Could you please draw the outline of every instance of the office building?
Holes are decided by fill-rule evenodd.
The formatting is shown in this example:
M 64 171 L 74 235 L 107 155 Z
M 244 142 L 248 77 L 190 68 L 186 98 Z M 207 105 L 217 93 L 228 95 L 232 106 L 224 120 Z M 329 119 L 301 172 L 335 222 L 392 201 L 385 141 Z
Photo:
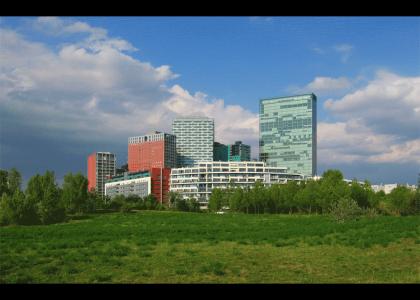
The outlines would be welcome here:
M 176 167 L 176 137 L 171 134 L 156 131 L 153 133 L 142 136 L 130 137 L 128 140 L 128 172 L 134 172 L 148 170 L 152 168 L 171 168 Z
M 260 148 L 260 161 L 266 162 L 269 166 L 276 167 L 287 167 L 289 172 L 303 174 L 308 176 L 312 176 L 316 175 L 317 161 L 317 129 L 316 107 L 317 99 L 314 94 L 307 94 L 303 95 L 265 99 L 260 100 L 259 122 L 260 132 L 259 144 Z
M 242 141 L 238 141 L 233 144 L 226 145 L 216 142 L 214 144 L 214 152 L 213 161 L 251 161 L 251 150 L 249 145 L 242 144 Z
M 94 189 L 101 195 L 103 196 L 105 191 L 104 187 L 106 179 L 116 174 L 116 158 L 115 154 L 108 152 L 95 152 L 88 156 L 87 164 L 88 182 L 88 190 L 90 191 Z
M 228 161 L 251 161 L 251 147 L 248 145 L 242 144 L 242 142 L 240 141 L 236 141 L 235 144 L 229 145 L 228 146 Z
M 202 161 L 206 161 L 210 162 L 213 161 L 214 130 L 214 120 L 209 118 L 201 117 L 187 117 L 183 118 L 178 118 L 173 121 L 172 132 L 176 137 L 177 167 L 191 166 Z
M 203 206 L 208 202 L 212 189 L 217 188 L 224 189 L 230 186 L 240 187 L 244 188 L 253 186 L 258 179 L 265 185 L 270 185 L 274 183 L 284 183 L 288 180 L 305 180 L 304 176 L 300 174 L 294 174 L 288 173 L 286 168 L 280 167 L 269 167 L 263 162 L 201 162 L 192 167 L 178 168 L 172 169 L 170 180 L 170 190 L 180 193 L 184 198 L 193 197 L 197 199 Z
M 213 155 L 213 161 L 228 161 L 228 146 L 220 143 L 218 142 L 214 142 Z

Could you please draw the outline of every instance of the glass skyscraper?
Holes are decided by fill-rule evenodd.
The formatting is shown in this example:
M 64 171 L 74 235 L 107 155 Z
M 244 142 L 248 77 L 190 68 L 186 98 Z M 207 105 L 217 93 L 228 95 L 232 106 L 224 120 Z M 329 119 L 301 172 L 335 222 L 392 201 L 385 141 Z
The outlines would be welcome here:
M 201 117 L 188 117 L 184 118 L 178 118 L 173 121 L 172 128 L 172 132 L 176 137 L 177 166 L 180 167 L 192 166 L 199 162 L 209 162 L 213 161 L 214 130 L 214 120 L 209 118 Z
M 260 99 L 260 110 L 259 117 L 260 137 L 259 141 L 260 149 L 260 160 L 266 162 L 269 166 L 276 167 L 288 167 L 288 172 L 304 174 L 308 176 L 312 176 L 316 175 L 317 161 L 317 132 L 316 105 L 317 99 L 314 94 L 305 94 L 293 96 L 264 99 Z

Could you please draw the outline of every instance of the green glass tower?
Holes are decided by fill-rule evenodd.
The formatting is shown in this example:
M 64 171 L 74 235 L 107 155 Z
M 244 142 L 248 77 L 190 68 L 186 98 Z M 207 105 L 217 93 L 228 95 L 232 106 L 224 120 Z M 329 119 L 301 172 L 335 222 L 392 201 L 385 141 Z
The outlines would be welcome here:
M 260 160 L 266 162 L 269 166 L 278 167 L 287 167 L 289 172 L 303 174 L 307 176 L 312 176 L 316 175 L 317 161 L 317 134 L 316 105 L 317 99 L 314 94 L 306 94 L 293 96 L 264 99 L 260 99 L 259 125 L 260 129 L 259 146 L 260 144 Z

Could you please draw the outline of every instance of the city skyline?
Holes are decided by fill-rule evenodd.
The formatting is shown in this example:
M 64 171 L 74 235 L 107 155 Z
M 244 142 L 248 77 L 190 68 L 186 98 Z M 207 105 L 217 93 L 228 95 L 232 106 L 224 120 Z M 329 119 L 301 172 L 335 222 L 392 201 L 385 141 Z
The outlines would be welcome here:
M 127 137 L 140 135 L 155 129 L 169 133 L 173 119 L 191 114 L 215 119 L 215 141 L 227 144 L 239 140 L 252 146 L 252 158 L 258 158 L 258 99 L 314 92 L 318 98 L 318 175 L 330 167 L 342 170 L 346 178 L 368 179 L 373 183 L 416 183 L 420 167 L 420 44 L 411 42 L 419 37 L 420 29 L 419 18 L 219 18 L 4 18 L 0 20 L 0 48 L 2 67 L 0 82 L 3 86 L 0 98 L 1 138 L 1 169 L 15 167 L 22 172 L 25 181 L 31 176 L 49 169 L 55 171 L 59 182 L 67 172 L 85 172 L 86 156 L 94 151 L 109 151 L 117 155 L 119 166 L 127 161 Z

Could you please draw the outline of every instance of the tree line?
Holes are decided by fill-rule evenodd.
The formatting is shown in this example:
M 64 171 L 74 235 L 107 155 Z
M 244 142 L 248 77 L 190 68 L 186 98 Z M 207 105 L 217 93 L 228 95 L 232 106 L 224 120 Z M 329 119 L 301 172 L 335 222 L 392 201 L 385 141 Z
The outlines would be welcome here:
M 320 180 L 311 180 L 299 182 L 290 181 L 285 184 L 276 184 L 266 187 L 260 182 L 256 182 L 252 188 L 239 188 L 233 184 L 227 189 L 213 189 L 209 201 L 209 209 L 214 212 L 226 207 L 232 211 L 248 213 L 314 213 L 325 214 L 333 212 L 339 214 L 346 210 L 351 214 L 356 212 L 360 213 L 378 213 L 386 215 L 410 215 L 419 213 L 420 203 L 420 189 L 412 190 L 404 186 L 399 186 L 386 195 L 383 191 L 374 192 L 369 182 L 365 181 L 364 184 L 360 184 L 354 179 L 350 185 L 344 181 L 342 173 L 338 170 L 327 170 Z
M 199 211 L 199 205 L 197 201 L 193 199 L 184 200 L 177 194 L 172 193 L 170 196 L 171 202 L 167 205 L 161 205 L 152 194 L 142 198 L 136 195 L 123 196 L 125 195 L 118 195 L 112 198 L 100 195 L 94 190 L 88 192 L 88 181 L 86 177 L 79 173 L 75 174 L 69 173 L 65 175 L 63 183 L 61 187 L 56 183 L 54 172 L 50 171 L 46 171 L 43 175 L 37 174 L 29 179 L 26 189 L 23 191 L 21 187 L 22 183 L 22 178 L 20 173 L 14 168 L 8 170 L 0 170 L 0 225 L 25 225 L 48 224 L 63 222 L 74 216 L 82 215 L 99 211 L 116 211 L 129 212 L 133 210 L 158 210 L 171 209 L 185 211 Z
M 43 175 L 37 174 L 29 179 L 26 189 L 23 191 L 21 188 L 22 178 L 19 172 L 14 168 L 8 170 L 0 170 L 0 225 L 18 224 L 22 225 L 51 224 L 65 221 L 69 215 L 82 214 L 95 211 L 96 207 L 101 205 L 100 197 L 94 192 L 88 192 L 87 188 L 88 184 L 86 177 L 79 173 L 75 174 L 69 173 L 65 175 L 62 187 L 58 187 L 53 171 L 46 171 Z
M 386 195 L 382 190 L 375 193 L 369 183 L 359 184 L 355 179 L 350 185 L 344 181 L 342 173 L 337 170 L 327 170 L 319 181 L 311 180 L 304 182 L 289 181 L 285 184 L 274 184 L 268 187 L 264 186 L 262 182 L 256 182 L 252 188 L 241 188 L 232 183 L 228 189 L 213 189 L 208 205 L 209 211 L 218 211 L 227 207 L 231 211 L 255 214 L 264 213 L 310 213 L 328 214 L 333 213 L 337 219 L 344 219 L 350 216 L 364 214 L 405 215 L 419 214 L 420 210 L 420 189 L 412 190 L 404 186 L 399 186 Z M 157 202 L 153 195 L 142 197 L 134 195 L 125 196 L 119 195 L 112 198 L 99 195 L 96 191 L 88 191 L 88 182 L 86 177 L 79 173 L 75 174 L 69 173 L 65 175 L 61 188 L 56 182 L 54 172 L 46 171 L 43 175 L 37 174 L 29 179 L 25 192 L 21 189 L 22 177 L 15 168 L 8 170 L 0 170 L 0 225 L 19 224 L 23 225 L 48 224 L 66 221 L 72 216 L 95 212 L 101 210 L 128 212 L 134 210 L 162 210 L 166 209 L 190 212 L 200 212 L 200 206 L 197 200 L 193 198 L 183 199 L 179 193 L 169 192 L 168 203 L 163 205 Z

